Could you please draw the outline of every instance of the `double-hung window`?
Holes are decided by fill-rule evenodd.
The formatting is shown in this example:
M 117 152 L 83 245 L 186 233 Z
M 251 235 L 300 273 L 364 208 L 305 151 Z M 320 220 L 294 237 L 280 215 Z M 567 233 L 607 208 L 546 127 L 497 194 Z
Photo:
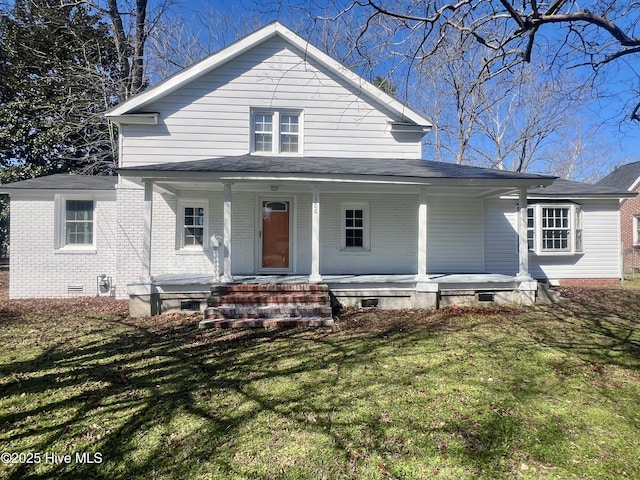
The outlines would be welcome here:
M 201 250 L 207 247 L 208 239 L 207 202 L 186 200 L 178 202 L 178 210 L 177 223 L 178 229 L 177 233 L 178 239 L 178 248 L 185 250 Z
M 536 204 L 528 207 L 527 212 L 527 240 L 529 250 L 541 255 L 582 253 L 583 248 L 582 241 L 582 209 L 580 205 L 574 204 Z
M 634 216 L 633 219 L 633 237 L 632 241 L 634 246 L 640 246 L 640 216 Z
M 301 130 L 301 113 L 297 111 L 284 111 L 272 110 L 266 111 L 260 110 L 256 110 L 251 113 L 252 123 L 252 138 L 251 140 L 252 152 L 263 154 L 275 154 L 298 155 L 302 153 Z
M 64 241 L 64 246 L 86 246 L 94 244 L 94 200 L 73 200 L 69 199 L 65 201 Z
M 56 249 L 62 251 L 73 251 L 77 250 L 83 252 L 95 250 L 96 244 L 96 204 L 95 199 L 86 196 L 74 195 L 55 195 L 55 227 L 54 244 Z
M 370 246 L 369 229 L 369 211 L 368 204 L 359 202 L 357 203 L 343 203 L 341 208 L 342 212 L 342 251 L 368 251 Z

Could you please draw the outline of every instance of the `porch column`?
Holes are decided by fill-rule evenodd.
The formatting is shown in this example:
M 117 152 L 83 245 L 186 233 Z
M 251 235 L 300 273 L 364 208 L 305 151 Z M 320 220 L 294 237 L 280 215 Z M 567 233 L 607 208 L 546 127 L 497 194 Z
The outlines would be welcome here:
M 143 225 L 142 254 L 141 256 L 142 272 L 141 281 L 144 283 L 151 283 L 151 256 L 152 234 L 153 193 L 153 183 L 149 182 L 144 182 Z
M 232 229 L 232 183 L 224 183 L 224 201 L 223 220 L 224 224 L 223 235 L 223 249 L 222 247 L 223 257 L 222 282 L 229 283 L 233 281 L 231 267 L 231 249 L 232 239 L 231 235 Z
M 427 274 L 427 219 L 428 221 L 427 198 L 426 187 L 421 187 L 419 195 L 418 224 L 418 237 L 417 260 L 417 276 L 416 281 L 421 282 L 428 281 L 429 278 Z
M 518 217 L 519 257 L 519 269 L 517 279 L 522 281 L 531 279 L 529 272 L 528 255 L 527 226 L 527 188 L 522 186 L 519 190 L 519 213 Z
M 310 273 L 309 281 L 313 283 L 318 283 L 322 281 L 322 278 L 319 272 L 320 250 L 320 206 L 319 185 L 312 185 L 312 224 L 311 239 L 312 243 L 311 246 L 311 275 Z

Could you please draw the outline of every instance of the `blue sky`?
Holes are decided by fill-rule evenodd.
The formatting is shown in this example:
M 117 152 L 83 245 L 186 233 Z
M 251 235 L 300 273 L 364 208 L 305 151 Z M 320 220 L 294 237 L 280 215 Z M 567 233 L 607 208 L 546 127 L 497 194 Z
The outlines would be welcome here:
M 631 110 L 631 102 L 636 99 L 629 95 L 629 84 L 640 90 L 640 72 L 633 70 L 633 59 L 637 63 L 637 58 L 630 57 L 607 70 L 607 82 L 600 87 L 603 98 L 595 99 L 581 112 L 577 121 L 589 128 L 589 140 L 605 151 L 600 168 L 605 174 L 616 165 L 640 160 L 640 123 L 633 123 L 625 118 L 623 112 L 628 115 Z M 268 0 L 259 1 L 249 0 L 186 0 L 178 7 L 181 15 L 196 18 L 200 9 L 227 14 L 234 21 L 247 24 L 256 19 L 263 24 L 276 19 L 295 29 L 295 25 L 310 25 L 310 19 L 295 8 L 296 3 L 305 7 L 316 2 Z M 293 4 L 294 8 L 282 6 L 287 4 Z

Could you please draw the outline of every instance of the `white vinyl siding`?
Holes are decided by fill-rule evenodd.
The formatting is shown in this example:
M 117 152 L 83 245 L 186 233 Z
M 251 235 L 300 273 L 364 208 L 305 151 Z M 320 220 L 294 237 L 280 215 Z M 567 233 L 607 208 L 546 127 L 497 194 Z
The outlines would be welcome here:
M 304 156 L 376 157 L 389 158 L 419 158 L 421 154 L 420 135 L 390 134 L 389 122 L 403 120 L 362 98 L 360 91 L 336 79 L 331 72 L 305 58 L 304 52 L 295 51 L 281 39 L 273 38 L 144 109 L 160 112 L 159 125 L 125 125 L 121 128 L 123 139 L 123 166 L 130 166 L 245 154 L 251 150 L 251 110 L 304 111 L 304 125 L 299 142 L 304 142 Z
M 394 194 L 384 195 L 368 193 L 355 194 L 329 193 L 320 191 L 320 274 L 415 274 L 417 270 L 417 223 L 418 195 Z M 370 238 L 369 249 L 343 249 L 344 235 L 344 214 L 341 209 L 344 204 L 366 204 L 369 210 Z M 306 251 L 307 258 L 301 261 L 302 265 L 310 264 L 310 249 Z M 309 223 L 311 210 L 309 205 L 308 211 Z
M 479 273 L 483 271 L 483 218 L 482 201 L 476 198 L 468 198 L 457 196 L 437 196 L 428 198 L 427 257 L 428 273 Z
M 552 280 L 566 278 L 619 278 L 620 270 L 620 239 L 615 233 L 619 231 L 619 215 L 617 200 L 605 199 L 601 200 L 582 200 L 582 252 L 578 255 L 537 255 L 533 252 L 529 256 L 529 269 L 532 277 Z M 485 202 L 485 271 L 514 275 L 518 272 L 517 233 L 517 213 L 516 202 L 512 200 L 490 200 Z

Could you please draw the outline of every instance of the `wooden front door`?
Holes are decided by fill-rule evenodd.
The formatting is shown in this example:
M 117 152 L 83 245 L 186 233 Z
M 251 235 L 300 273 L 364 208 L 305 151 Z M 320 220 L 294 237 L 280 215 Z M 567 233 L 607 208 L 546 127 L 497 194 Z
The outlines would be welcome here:
M 264 269 L 290 269 L 290 201 L 267 201 L 263 200 L 261 203 L 262 225 L 262 244 L 261 267 Z

